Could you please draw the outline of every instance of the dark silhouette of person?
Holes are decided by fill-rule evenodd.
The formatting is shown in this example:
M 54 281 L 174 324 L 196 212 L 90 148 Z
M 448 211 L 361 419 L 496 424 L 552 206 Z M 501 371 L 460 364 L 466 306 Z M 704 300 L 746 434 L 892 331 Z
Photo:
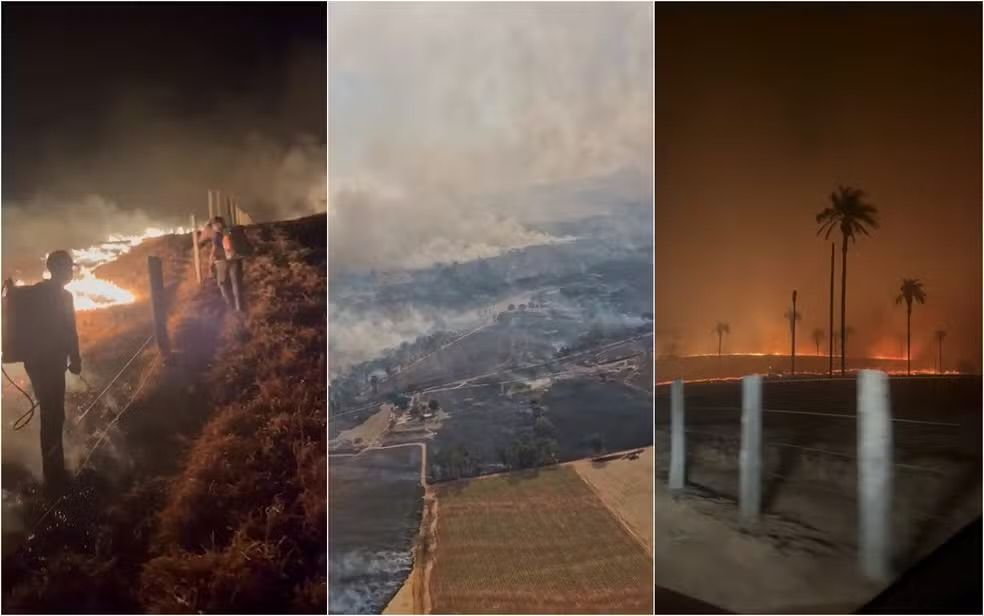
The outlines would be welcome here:
M 222 217 L 216 216 L 210 222 L 209 226 L 211 230 L 211 245 L 210 262 L 214 270 L 216 281 L 224 301 L 229 308 L 233 308 L 238 312 L 243 312 L 243 267 L 241 255 L 228 254 L 222 239 L 230 234 L 231 230 L 227 228 Z
M 46 265 L 51 277 L 35 285 L 39 297 L 38 309 L 43 311 L 47 329 L 33 341 L 30 356 L 24 363 L 26 373 L 29 377 L 40 407 L 40 435 L 45 493 L 51 496 L 60 495 L 66 486 L 67 479 L 63 449 L 63 428 L 65 416 L 66 369 L 77 375 L 82 373 L 73 297 L 64 287 L 72 280 L 74 265 L 70 254 L 62 249 L 48 254 Z

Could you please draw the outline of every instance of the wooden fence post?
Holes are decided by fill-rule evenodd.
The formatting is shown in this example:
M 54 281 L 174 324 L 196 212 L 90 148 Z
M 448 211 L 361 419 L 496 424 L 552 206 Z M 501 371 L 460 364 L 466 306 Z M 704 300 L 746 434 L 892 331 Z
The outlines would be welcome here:
M 862 573 L 868 578 L 883 581 L 891 578 L 891 517 L 893 490 L 892 461 L 892 433 L 888 378 L 884 372 L 873 370 L 861 370 L 858 375 L 857 388 L 857 435 L 859 527 L 859 556 Z
M 209 221 L 214 217 L 214 190 L 208 190 L 208 209 Z
M 749 523 L 758 521 L 761 505 L 761 466 L 762 444 L 761 440 L 762 426 L 762 376 L 754 375 L 742 377 L 742 397 L 741 440 L 739 460 L 740 464 L 740 509 L 742 521 Z
M 162 263 L 159 257 L 153 256 L 148 256 L 148 268 L 151 304 L 154 327 L 154 333 L 159 350 L 165 358 L 171 353 L 166 324 L 166 306 L 163 279 Z
M 672 491 L 682 490 L 685 485 L 685 452 L 683 380 L 677 379 L 671 383 L 671 458 L 669 478 L 669 486 Z
M 194 263 L 197 284 L 201 285 L 202 281 L 202 276 L 200 260 L 199 239 L 196 217 L 193 213 L 191 216 L 192 238 L 192 251 Z

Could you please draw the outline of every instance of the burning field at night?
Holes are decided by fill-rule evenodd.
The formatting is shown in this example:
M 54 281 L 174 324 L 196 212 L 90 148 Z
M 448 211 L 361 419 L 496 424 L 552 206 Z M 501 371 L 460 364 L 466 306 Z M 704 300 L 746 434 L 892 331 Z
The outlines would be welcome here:
M 22 432 L 10 432 L 8 420 L 18 415 L 18 392 L 4 387 L 4 607 L 14 612 L 63 611 L 68 604 L 82 610 L 116 611 L 253 610 L 325 611 L 325 499 L 325 221 L 324 216 L 252 227 L 247 231 L 256 248 L 246 273 L 250 304 L 245 320 L 223 311 L 213 281 L 200 288 L 194 279 L 189 234 L 153 238 L 95 270 L 95 274 L 134 293 L 133 303 L 79 312 L 78 323 L 87 381 L 100 388 L 141 344 L 150 332 L 150 309 L 143 290 L 148 253 L 163 258 L 170 308 L 168 323 L 175 354 L 163 365 L 152 344 L 139 354 L 111 391 L 81 422 L 77 421 L 97 392 L 75 383 L 66 406 L 66 459 L 78 477 L 69 495 L 51 509 L 37 497 L 37 418 Z

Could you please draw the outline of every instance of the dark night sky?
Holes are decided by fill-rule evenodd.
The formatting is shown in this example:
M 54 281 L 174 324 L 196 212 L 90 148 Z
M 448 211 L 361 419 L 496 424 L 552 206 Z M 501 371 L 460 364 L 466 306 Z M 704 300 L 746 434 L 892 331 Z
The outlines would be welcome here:
M 164 4 L 137 3 L 108 5 L 39 3 L 3 5 L 3 162 L 4 240 L 9 238 L 8 223 L 23 223 L 22 211 L 60 209 L 81 212 L 87 195 L 115 205 L 107 210 L 131 213 L 140 209 L 151 221 L 170 221 L 204 204 L 207 187 L 223 187 L 237 192 L 260 214 L 271 216 L 303 208 L 309 192 L 325 181 L 326 15 L 324 3 Z M 66 237 L 63 241 L 75 243 L 89 238 Z
M 682 352 L 714 352 L 717 340 L 709 331 L 717 320 L 730 320 L 733 335 L 725 347 L 735 352 L 787 351 L 789 330 L 782 318 L 792 289 L 799 289 L 803 316 L 799 352 L 814 352 L 808 333 L 817 325 L 826 328 L 829 274 L 829 245 L 816 237 L 814 215 L 828 204 L 828 194 L 840 183 L 862 187 L 881 212 L 882 229 L 848 248 L 848 323 L 858 331 L 847 348 L 882 355 L 900 356 L 905 310 L 893 305 L 902 276 L 919 278 L 925 283 L 929 303 L 914 308 L 913 357 L 920 367 L 932 368 L 935 349 L 931 336 L 938 326 L 949 330 L 944 357 L 951 369 L 963 358 L 980 368 L 981 328 L 981 4 L 929 5 L 924 4 L 723 6 L 702 4 L 656 6 L 656 312 L 661 330 L 677 331 Z

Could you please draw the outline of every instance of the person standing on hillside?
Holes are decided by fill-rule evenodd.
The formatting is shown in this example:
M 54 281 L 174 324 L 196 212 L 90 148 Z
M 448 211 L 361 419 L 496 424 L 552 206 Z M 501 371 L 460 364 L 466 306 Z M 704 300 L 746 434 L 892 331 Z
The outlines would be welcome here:
M 226 305 L 238 312 L 243 312 L 242 265 L 242 255 L 236 253 L 233 246 L 231 230 L 227 228 L 222 217 L 216 216 L 210 222 L 212 231 L 210 263 L 214 269 L 217 284 Z
M 34 333 L 29 354 L 25 359 L 24 366 L 40 406 L 40 439 L 45 492 L 50 496 L 59 496 L 66 486 L 67 477 L 63 449 L 63 429 L 65 416 L 66 368 L 75 375 L 82 373 L 73 297 L 64 287 L 73 279 L 74 263 L 68 251 L 58 250 L 48 254 L 46 265 L 51 277 L 34 285 L 32 306 L 36 311 L 33 316 L 38 325 Z

